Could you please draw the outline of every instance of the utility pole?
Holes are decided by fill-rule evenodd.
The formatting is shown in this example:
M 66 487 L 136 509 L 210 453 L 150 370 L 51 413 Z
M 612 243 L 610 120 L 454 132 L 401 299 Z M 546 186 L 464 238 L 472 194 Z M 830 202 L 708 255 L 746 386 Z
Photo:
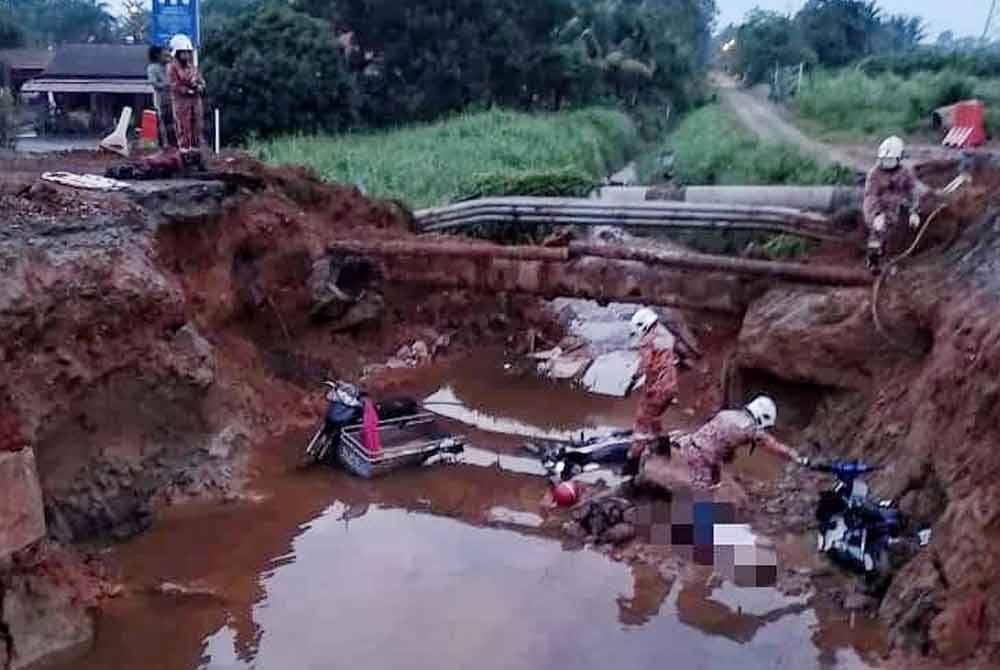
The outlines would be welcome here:
M 990 6 L 981 40 L 985 45 L 993 34 L 993 24 L 997 17 L 998 4 L 1000 4 L 1000 0 L 991 0 Z

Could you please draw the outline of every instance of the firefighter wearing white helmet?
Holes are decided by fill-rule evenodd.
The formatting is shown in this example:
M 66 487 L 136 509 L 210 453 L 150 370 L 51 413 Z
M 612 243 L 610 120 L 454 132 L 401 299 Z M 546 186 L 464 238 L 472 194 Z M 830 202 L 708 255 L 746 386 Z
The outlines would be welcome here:
M 167 73 L 175 122 L 175 129 L 182 160 L 185 167 L 203 167 L 201 152 L 201 145 L 203 134 L 203 97 L 206 91 L 206 84 L 194 60 L 194 46 L 189 36 L 178 34 L 171 38 L 169 44 L 173 59 L 167 68 Z
M 176 59 L 179 52 L 193 52 L 194 48 L 192 43 L 189 37 L 183 34 L 177 34 L 170 39 L 169 46 L 172 57 Z
M 644 381 L 634 424 L 633 441 L 629 456 L 636 461 L 646 448 L 658 441 L 665 434 L 661 417 L 677 397 L 678 375 L 678 358 L 675 350 L 676 338 L 660 321 L 659 316 L 650 308 L 641 308 L 631 319 L 632 337 L 637 338 L 640 355 L 640 364 L 636 374 L 636 379 L 643 377 Z
M 887 242 L 899 231 L 902 220 L 908 220 L 910 228 L 915 229 L 920 227 L 919 202 L 920 184 L 913 172 L 903 164 L 906 149 L 905 142 L 899 137 L 893 136 L 884 140 L 879 147 L 876 164 L 869 173 L 866 180 L 863 208 L 865 222 L 869 229 L 868 264 L 874 273 L 879 271 Z
M 775 425 L 777 418 L 777 408 L 775 402 L 768 396 L 759 396 L 742 409 L 724 410 L 718 413 L 707 423 L 693 433 L 675 435 L 672 439 L 672 446 L 688 464 L 693 486 L 700 489 L 712 488 L 719 483 L 723 464 L 731 462 L 740 446 L 748 446 L 752 451 L 758 447 L 782 457 L 803 464 L 808 464 L 808 459 L 800 458 L 795 450 L 785 445 L 771 435 L 767 431 Z M 642 478 L 644 467 L 640 469 L 639 485 L 643 483 Z

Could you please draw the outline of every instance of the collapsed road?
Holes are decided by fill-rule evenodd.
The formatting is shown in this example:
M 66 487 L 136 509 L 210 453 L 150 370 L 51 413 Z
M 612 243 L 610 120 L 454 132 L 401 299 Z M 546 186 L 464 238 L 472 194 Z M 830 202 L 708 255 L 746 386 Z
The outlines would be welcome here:
M 881 601 L 867 601 L 885 625 L 894 660 L 988 669 L 1000 651 L 993 519 L 1000 510 L 995 483 L 999 369 L 997 173 L 982 165 L 972 190 L 949 208 L 941 223 L 954 231 L 952 245 L 919 255 L 885 283 L 881 308 L 890 329 L 917 333 L 926 344 L 917 356 L 894 349 L 871 323 L 871 292 L 856 253 L 823 250 L 795 269 L 668 250 L 644 250 L 571 241 L 561 247 L 515 248 L 417 237 L 401 208 L 319 180 L 301 169 L 273 169 L 236 156 L 212 169 L 237 176 L 212 185 L 154 188 L 142 196 L 73 190 L 41 182 L 39 165 L 17 164 L 0 177 L 0 202 L 6 217 L 0 236 L 0 323 L 7 334 L 0 359 L 0 421 L 4 462 L 35 463 L 40 495 L 31 495 L 30 467 L 0 468 L 0 541 L 10 543 L 0 584 L 0 667 L 24 667 L 57 651 L 83 651 L 64 667 L 104 667 L 117 658 L 148 667 L 195 668 L 205 653 L 215 665 L 281 667 L 305 648 L 314 660 L 350 653 L 358 663 L 392 665 L 394 658 L 440 659 L 444 647 L 456 663 L 547 665 L 561 659 L 603 668 L 616 656 L 638 666 L 664 659 L 666 638 L 677 656 L 695 661 L 722 653 L 724 667 L 746 666 L 745 638 L 771 642 L 749 647 L 757 666 L 792 658 L 796 667 L 863 667 L 877 662 L 866 643 L 813 642 L 857 635 L 822 623 L 844 598 L 821 598 L 812 605 L 820 625 L 800 624 L 798 595 L 775 596 L 748 620 L 755 606 L 679 561 L 642 546 L 612 549 L 635 573 L 632 595 L 618 568 L 591 553 L 563 552 L 557 516 L 545 530 L 489 532 L 490 522 L 509 529 L 546 518 L 544 482 L 466 465 L 409 475 L 370 487 L 324 471 L 297 477 L 286 470 L 321 408 L 316 385 L 326 377 L 361 379 L 373 390 L 424 383 L 409 370 L 383 365 L 405 347 L 417 362 L 478 359 L 492 346 L 513 355 L 561 342 L 564 329 L 540 297 L 562 295 L 691 307 L 720 312 L 724 327 L 694 313 L 686 318 L 706 349 L 707 367 L 691 369 L 682 380 L 695 396 L 676 409 L 677 421 L 695 422 L 723 402 L 766 388 L 795 417 L 794 434 L 816 443 L 812 456 L 859 456 L 884 466 L 872 483 L 933 532 L 932 543 L 906 564 Z M 776 476 L 750 490 L 760 528 L 775 537 L 806 532 L 815 488 L 806 475 Z M 348 602 L 371 631 L 381 616 L 392 630 L 405 631 L 412 617 L 388 618 L 407 587 L 432 623 L 391 644 L 382 636 L 345 636 L 335 650 L 324 644 Z M 417 252 L 455 264 L 459 282 L 428 291 Z M 825 589 L 823 571 L 789 564 L 778 580 L 786 591 L 797 579 L 799 594 Z M 176 619 L 177 650 L 155 660 L 148 655 Z M 420 639 L 457 626 L 467 644 L 420 645 Z M 82 546 L 137 536 L 102 561 Z M 614 634 L 616 621 L 646 625 L 640 644 Z M 620 608 L 587 621 L 559 613 L 598 611 L 620 594 Z M 545 645 L 589 627 L 582 647 Z M 503 276 L 485 283 L 473 271 L 501 261 Z M 548 266 L 569 268 L 564 278 L 546 286 Z M 202 508 L 177 504 L 191 499 L 230 502 Z M 540 408 L 556 393 L 546 385 L 532 403 Z M 448 593 L 462 593 L 460 607 L 444 609 Z M 305 629 L 313 633 L 305 645 L 286 643 Z M 105 613 L 97 643 L 94 612 Z M 483 437 L 499 453 L 510 444 Z

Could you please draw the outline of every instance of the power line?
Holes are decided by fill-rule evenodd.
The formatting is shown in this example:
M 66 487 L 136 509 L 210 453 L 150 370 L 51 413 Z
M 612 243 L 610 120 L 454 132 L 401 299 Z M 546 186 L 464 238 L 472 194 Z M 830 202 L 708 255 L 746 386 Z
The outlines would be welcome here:
M 992 0 L 984 28 L 983 35 L 980 41 L 985 42 L 991 37 L 993 29 L 993 23 L 997 16 L 998 0 Z

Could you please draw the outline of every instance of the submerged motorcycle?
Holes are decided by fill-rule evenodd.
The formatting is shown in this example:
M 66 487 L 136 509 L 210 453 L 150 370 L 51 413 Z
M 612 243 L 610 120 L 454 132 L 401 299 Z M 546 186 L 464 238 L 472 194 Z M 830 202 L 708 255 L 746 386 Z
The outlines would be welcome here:
M 360 424 L 363 416 L 364 403 L 368 396 L 354 385 L 341 381 L 333 382 L 327 381 L 323 383 L 327 389 L 326 399 L 328 403 L 326 412 L 315 433 L 307 445 L 302 458 L 302 465 L 306 466 L 320 463 L 333 464 L 345 428 Z M 407 398 L 392 398 L 376 404 L 376 411 L 381 420 L 389 420 L 418 415 L 419 407 L 415 400 Z
M 885 584 L 891 575 L 892 568 L 890 557 L 892 547 L 914 539 L 923 547 L 929 540 L 930 530 L 923 530 L 914 538 L 905 535 L 902 516 L 893 500 L 874 501 L 869 496 L 869 487 L 863 478 L 879 468 L 857 461 L 835 461 L 827 464 L 813 464 L 809 466 L 812 470 L 832 475 L 837 481 L 833 488 L 822 492 L 816 510 L 816 518 L 818 525 L 817 548 L 836 562 L 863 576 L 871 586 L 878 588 Z

